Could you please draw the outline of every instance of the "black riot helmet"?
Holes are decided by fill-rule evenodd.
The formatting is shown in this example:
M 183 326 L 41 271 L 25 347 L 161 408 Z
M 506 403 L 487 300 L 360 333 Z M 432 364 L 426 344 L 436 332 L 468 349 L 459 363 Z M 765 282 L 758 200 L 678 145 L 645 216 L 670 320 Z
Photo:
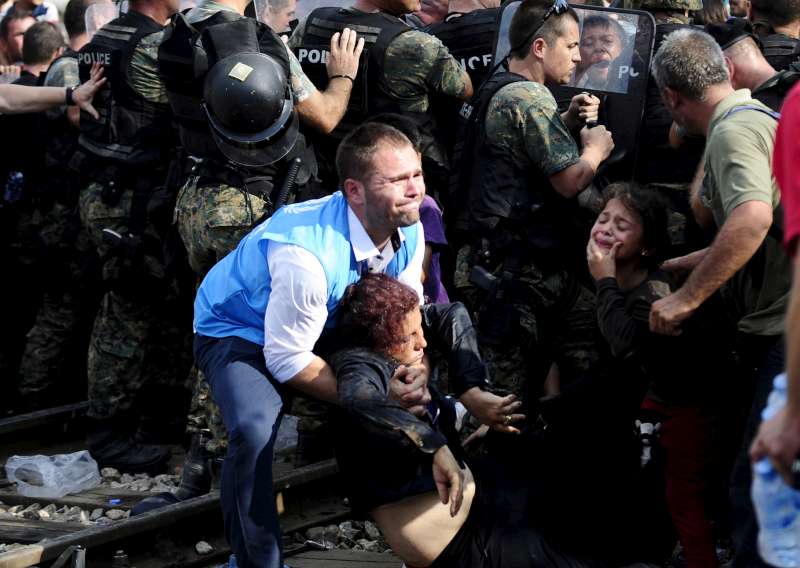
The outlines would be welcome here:
M 240 53 L 223 58 L 215 63 L 207 73 L 204 84 L 204 108 L 216 143 L 222 153 L 233 162 L 247 167 L 258 167 L 268 165 L 286 156 L 295 144 L 298 134 L 298 118 L 295 112 L 288 78 L 280 65 L 270 56 L 260 53 Z

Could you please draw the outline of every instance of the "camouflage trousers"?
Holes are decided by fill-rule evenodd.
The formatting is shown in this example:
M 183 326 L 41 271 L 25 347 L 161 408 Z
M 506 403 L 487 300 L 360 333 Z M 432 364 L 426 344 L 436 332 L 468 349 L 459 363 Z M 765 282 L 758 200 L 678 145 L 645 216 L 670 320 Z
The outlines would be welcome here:
M 174 221 L 186 249 L 190 265 L 198 277 L 198 283 L 215 264 L 236 247 L 241 239 L 250 231 L 257 220 L 270 212 L 268 203 L 236 187 L 217 183 L 202 183 L 210 180 L 192 176 L 179 192 L 174 215 Z M 192 435 L 208 429 L 210 436 L 206 443 L 206 449 L 216 455 L 223 455 L 227 448 L 227 437 L 220 410 L 211 397 L 210 387 L 202 373 L 194 367 L 190 379 L 193 389 L 186 430 Z
M 189 264 L 200 281 L 215 264 L 235 248 L 239 242 L 263 215 L 271 213 L 267 202 L 236 187 L 223 184 L 199 184 L 208 180 L 192 176 L 179 192 L 173 218 L 188 254 Z
M 594 294 L 577 282 L 574 276 L 563 270 L 530 263 L 524 264 L 514 278 L 513 293 L 507 301 L 507 307 L 513 315 L 513 322 L 501 337 L 490 341 L 485 331 L 500 315 L 496 306 L 490 305 L 487 293 L 471 283 L 469 278 L 473 265 L 471 247 L 465 246 L 458 251 L 454 284 L 472 311 L 478 327 L 481 352 L 489 368 L 490 376 L 494 386 L 526 399 L 541 396 L 544 381 L 552 364 L 557 363 L 562 386 L 575 380 L 600 360 L 598 348 L 600 337 L 597 325 Z
M 87 364 L 89 388 L 89 416 L 98 419 L 114 418 L 136 414 L 143 418 L 158 418 L 160 413 L 177 413 L 182 417 L 186 407 L 180 403 L 186 390 L 185 382 L 191 360 L 190 307 L 189 299 L 180 297 L 166 274 L 163 262 L 154 250 L 145 251 L 132 261 L 102 239 L 102 231 L 107 228 L 122 234 L 129 233 L 132 191 L 123 191 L 115 204 L 103 199 L 104 185 L 92 182 L 80 193 L 80 218 L 102 261 L 103 280 L 109 288 L 103 296 L 91 334 Z M 149 238 L 158 239 L 154 228 L 148 225 L 143 232 Z M 146 406 L 142 400 L 147 396 Z
M 64 395 L 70 400 L 85 397 L 85 356 L 90 328 L 97 307 L 99 283 L 98 260 L 85 230 L 81 228 L 77 205 L 68 205 L 56 201 L 43 217 L 38 233 L 43 252 L 42 269 L 45 283 L 42 301 L 33 326 L 28 333 L 20 368 L 19 392 L 27 400 L 36 397 Z

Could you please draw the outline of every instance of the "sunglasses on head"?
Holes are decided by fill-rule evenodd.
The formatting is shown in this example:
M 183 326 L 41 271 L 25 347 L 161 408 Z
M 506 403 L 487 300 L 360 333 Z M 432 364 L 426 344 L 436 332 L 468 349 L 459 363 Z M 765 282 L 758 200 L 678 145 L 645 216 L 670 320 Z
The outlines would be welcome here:
M 526 36 L 524 40 L 520 42 L 515 46 L 512 47 L 511 52 L 512 53 L 516 52 L 526 45 L 538 32 L 550 17 L 554 14 L 559 15 L 565 13 L 569 10 L 569 6 L 566 0 L 554 0 L 553 4 L 547 10 L 544 14 L 538 26 L 537 26 Z

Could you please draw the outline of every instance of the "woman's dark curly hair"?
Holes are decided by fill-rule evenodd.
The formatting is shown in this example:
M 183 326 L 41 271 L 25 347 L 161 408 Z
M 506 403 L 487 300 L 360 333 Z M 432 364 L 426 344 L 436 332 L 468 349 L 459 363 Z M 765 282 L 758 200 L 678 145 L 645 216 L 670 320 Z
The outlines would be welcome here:
M 363 347 L 386 353 L 402 341 L 402 325 L 408 313 L 419 306 L 419 298 L 416 292 L 408 286 L 385 274 L 379 273 L 364 275 L 360 281 L 348 287 L 340 303 L 340 320 L 339 324 L 341 332 L 347 339 L 349 345 Z
M 634 183 L 619 182 L 609 185 L 604 192 L 604 206 L 612 199 L 617 198 L 629 210 L 637 215 L 641 221 L 643 230 L 643 245 L 649 254 L 643 259 L 650 269 L 659 265 L 666 257 L 671 241 L 668 229 L 669 213 L 669 206 L 665 197 L 653 190 L 642 188 Z

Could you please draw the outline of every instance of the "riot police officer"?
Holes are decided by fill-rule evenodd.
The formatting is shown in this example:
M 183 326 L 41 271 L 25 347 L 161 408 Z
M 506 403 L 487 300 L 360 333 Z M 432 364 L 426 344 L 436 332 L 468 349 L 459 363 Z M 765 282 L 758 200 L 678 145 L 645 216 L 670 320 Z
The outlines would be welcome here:
M 176 15 L 159 50 L 159 70 L 178 124 L 183 150 L 189 157 L 190 168 L 177 198 L 175 220 L 192 269 L 200 281 L 215 263 L 230 252 L 253 226 L 283 204 L 317 172 L 314 156 L 297 133 L 298 120 L 293 111 L 286 135 L 274 133 L 257 147 L 239 149 L 221 134 L 203 103 L 216 94 L 213 90 L 204 96 L 204 84 L 219 84 L 206 82 L 206 73 L 218 60 L 235 54 L 264 53 L 279 67 L 301 120 L 325 131 L 332 129 L 344 113 L 352 82 L 341 78 L 354 76 L 363 44 L 350 29 L 331 39 L 328 73 L 340 79 L 332 81 L 326 91 L 320 93 L 304 74 L 294 55 L 270 27 L 252 18 L 242 17 L 249 2 L 238 0 L 203 1 L 185 14 Z M 196 378 L 188 424 L 193 438 L 178 492 L 147 500 L 136 509 L 140 512 L 206 492 L 210 486 L 210 461 L 222 457 L 228 443 L 218 408 L 210 398 L 206 381 L 200 374 Z M 278 12 L 258 1 L 255 12 L 259 17 Z M 228 111 L 234 111 L 238 102 L 224 98 L 216 106 L 232 104 Z M 259 65 L 246 73 L 267 72 L 259 58 Z M 245 62 L 249 55 L 239 61 L 242 72 L 250 67 Z M 245 122 L 241 136 L 250 127 Z
M 184 396 L 179 384 L 189 367 L 187 323 L 190 306 L 181 304 L 172 274 L 166 265 L 162 245 L 163 230 L 154 224 L 157 188 L 169 186 L 168 171 L 177 143 L 169 105 L 157 72 L 156 53 L 163 36 L 164 25 L 179 6 L 176 0 L 131 0 L 128 11 L 99 29 L 78 55 L 81 78 L 87 76 L 93 63 L 103 64 L 109 82 L 95 98 L 99 119 L 82 112 L 76 166 L 88 179 L 80 195 L 80 217 L 101 257 L 105 292 L 91 335 L 88 360 L 90 430 L 88 437 L 89 450 L 101 466 L 110 466 L 129 471 L 156 471 L 163 468 L 170 455 L 169 448 L 149 443 L 157 429 L 147 431 L 145 418 L 168 414 L 159 404 L 170 404 L 173 413 L 177 396 Z M 157 389 L 146 406 L 136 405 L 150 386 Z
M 465 100 L 472 96 L 472 81 L 438 38 L 410 28 L 400 17 L 420 9 L 419 0 L 357 0 L 351 8 L 317 8 L 295 30 L 290 43 L 306 73 L 319 88 L 328 82 L 324 66 L 327 55 L 326 47 L 332 35 L 348 26 L 358 26 L 367 30 L 364 34 L 366 45 L 346 115 L 331 137 L 312 136 L 323 180 L 332 191 L 336 178 L 332 163 L 338 143 L 344 135 L 367 118 L 385 112 L 396 112 L 413 119 L 423 134 L 423 166 L 429 192 L 434 195 L 444 187 L 448 162 L 430 106 L 430 97 L 434 94 Z
M 27 409 L 38 409 L 52 402 L 60 395 L 62 400 L 70 400 L 85 389 L 85 356 L 91 320 L 96 308 L 97 292 L 97 271 L 96 252 L 91 248 L 86 232 L 81 228 L 78 207 L 79 180 L 76 172 L 68 166 L 77 148 L 79 111 L 77 107 L 62 106 L 46 112 L 44 119 L 44 134 L 47 144 L 41 187 L 37 197 L 37 209 L 42 218 L 40 240 L 46 255 L 46 271 L 51 277 L 47 278 L 41 305 L 33 326 L 28 333 L 20 369 L 19 402 Z M 71 0 L 64 11 L 64 22 L 70 45 L 50 66 L 41 82 L 45 86 L 74 88 L 80 85 L 77 52 L 88 40 L 85 17 L 90 0 Z
M 730 22 L 706 25 L 706 30 L 719 44 L 725 55 L 731 75 L 731 83 L 736 90 L 745 88 L 750 90 L 754 99 L 758 100 L 779 113 L 784 99 L 800 78 L 800 65 L 793 64 L 788 69 L 778 72 L 770 65 L 760 50 L 750 22 L 743 19 L 735 19 Z
M 480 87 L 493 65 L 492 54 L 499 12 L 499 2 L 481 2 L 477 0 L 454 0 L 449 3 L 449 12 L 443 21 L 427 26 L 422 30 L 437 37 L 456 59 L 469 75 L 475 91 Z M 448 152 L 451 158 L 456 141 L 456 133 L 458 129 L 458 108 L 449 100 L 434 96 L 432 103 Z
M 492 66 L 492 52 L 499 11 L 499 2 L 481 2 L 477 0 L 454 0 L 449 3 L 449 12 L 443 21 L 427 26 L 422 30 L 438 37 L 469 75 L 474 89 L 479 88 Z
M 800 19 L 800 6 L 797 2 L 790 0 L 752 0 L 750 11 L 750 18 L 760 36 L 762 50 L 767 61 L 778 71 L 786 69 L 792 64 L 800 60 Z
M 651 78 L 648 84 L 648 92 L 645 106 L 643 130 L 636 179 L 641 183 L 688 183 L 692 178 L 699 162 L 701 149 L 677 151 L 670 149 L 668 142 L 669 130 L 672 120 L 662 102 L 655 81 Z M 656 21 L 656 35 L 654 52 L 656 51 L 665 37 L 674 31 L 690 25 L 689 11 L 702 9 L 702 0 L 644 0 L 641 5 L 641 9 L 651 11 Z
M 543 84 L 567 84 L 580 58 L 578 50 L 578 15 L 564 3 L 557 12 L 547 0 L 525 0 L 513 15 L 509 35 L 512 51 L 501 69 L 486 81 L 473 102 L 462 162 L 462 200 L 467 200 L 467 229 L 473 241 L 460 252 L 459 268 L 466 272 L 455 276 L 463 286 L 468 281 L 487 289 L 479 322 L 486 347 L 486 357 L 496 365 L 493 375 L 497 383 L 521 396 L 545 377 L 528 359 L 531 350 L 539 356 L 553 350 L 544 344 L 559 341 L 556 352 L 566 382 L 584 370 L 593 357 L 583 348 L 593 342 L 579 337 L 585 330 L 591 333 L 593 317 L 590 292 L 583 290 L 576 277 L 575 267 L 581 259 L 583 235 L 574 229 L 578 213 L 577 195 L 590 184 L 601 162 L 607 158 L 614 146 L 610 133 L 602 126 L 581 130 L 582 151 L 578 148 L 569 131 L 580 128 L 586 118 L 597 118 L 599 100 L 587 95 L 576 95 L 566 113 L 559 114 L 555 98 Z M 516 361 L 500 370 L 501 359 Z M 561 335 L 563 325 L 570 326 L 569 337 Z M 537 342 L 540 348 L 532 350 L 526 341 Z M 544 321 L 551 321 L 555 327 L 545 329 Z M 552 359 L 543 363 L 545 375 Z M 514 352 L 499 354 L 504 347 Z M 524 289 L 511 282 L 524 282 Z M 532 384 L 521 384 L 524 376 Z

